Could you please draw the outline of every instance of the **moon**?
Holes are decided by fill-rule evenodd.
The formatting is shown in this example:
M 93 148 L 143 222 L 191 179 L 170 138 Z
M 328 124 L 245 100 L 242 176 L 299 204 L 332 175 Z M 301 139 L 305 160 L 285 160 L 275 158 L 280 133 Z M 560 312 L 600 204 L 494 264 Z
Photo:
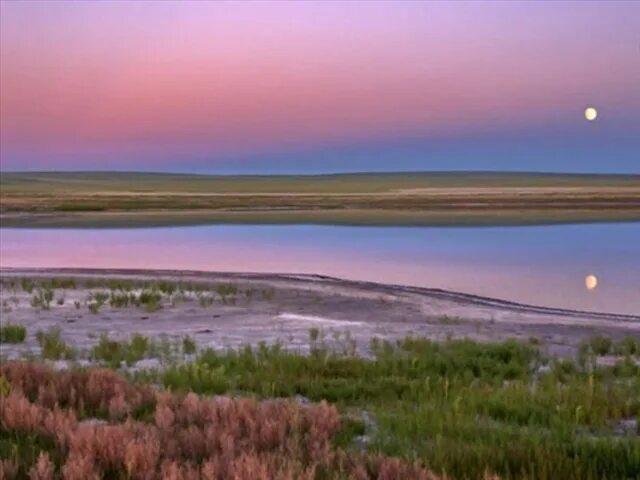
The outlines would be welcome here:
M 597 287 L 598 283 L 598 280 L 596 276 L 592 274 L 585 276 L 585 285 L 588 290 L 593 290 Z
M 594 121 L 597 117 L 598 113 L 595 107 L 587 107 L 584 112 L 584 115 L 587 121 Z

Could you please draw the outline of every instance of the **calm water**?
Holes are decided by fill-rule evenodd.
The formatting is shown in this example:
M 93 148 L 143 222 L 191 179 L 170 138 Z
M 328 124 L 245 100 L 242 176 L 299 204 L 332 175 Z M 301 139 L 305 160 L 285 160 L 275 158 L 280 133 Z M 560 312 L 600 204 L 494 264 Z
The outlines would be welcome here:
M 625 224 L 575 225 L 534 227 L 442 228 L 340 227 L 336 226 L 233 226 L 223 225 L 191 227 L 134 229 L 0 229 L 0 265 L 4 267 L 112 267 L 157 268 L 259 272 L 316 273 L 346 278 L 442 288 L 528 303 L 550 306 L 635 314 L 640 313 L 640 223 Z M 590 292 L 585 288 L 584 277 L 594 273 L 599 279 L 599 286 Z

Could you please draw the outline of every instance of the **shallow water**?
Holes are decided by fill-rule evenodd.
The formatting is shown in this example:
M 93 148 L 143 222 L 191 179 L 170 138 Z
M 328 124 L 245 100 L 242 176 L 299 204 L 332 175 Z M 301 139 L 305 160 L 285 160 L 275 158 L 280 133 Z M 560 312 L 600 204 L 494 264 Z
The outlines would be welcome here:
M 220 225 L 189 227 L 135 229 L 0 229 L 0 265 L 4 267 L 86 267 L 184 269 L 220 271 L 314 273 L 352 279 L 440 288 L 545 306 L 634 314 L 640 313 L 640 223 L 620 224 L 568 225 L 518 227 L 419 228 L 387 227 Z M 598 286 L 593 290 L 586 290 L 584 279 L 589 273 L 598 276 Z

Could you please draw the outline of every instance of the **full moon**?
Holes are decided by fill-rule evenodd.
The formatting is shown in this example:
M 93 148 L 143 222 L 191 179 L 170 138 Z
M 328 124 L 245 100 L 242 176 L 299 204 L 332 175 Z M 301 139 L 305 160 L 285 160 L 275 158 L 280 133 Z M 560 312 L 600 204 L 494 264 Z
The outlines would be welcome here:
M 598 283 L 598 278 L 594 275 L 587 275 L 585 278 L 585 285 L 588 290 L 593 290 L 597 287 Z
M 590 107 L 586 108 L 584 113 L 585 117 L 588 121 L 592 121 L 596 119 L 598 114 L 597 109 L 593 107 Z

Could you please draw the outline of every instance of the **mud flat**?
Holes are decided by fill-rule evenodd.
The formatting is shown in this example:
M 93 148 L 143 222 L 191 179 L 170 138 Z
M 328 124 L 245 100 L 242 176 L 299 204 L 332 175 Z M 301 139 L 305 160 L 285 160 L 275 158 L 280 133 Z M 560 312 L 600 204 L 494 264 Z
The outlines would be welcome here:
M 339 346 L 347 344 L 360 354 L 367 354 L 371 338 L 398 339 L 412 335 L 438 340 L 452 338 L 467 338 L 483 342 L 511 338 L 535 342 L 552 355 L 567 356 L 574 355 L 580 343 L 593 336 L 602 335 L 613 339 L 640 335 L 640 316 L 576 311 L 526 305 L 442 290 L 354 281 L 311 275 L 216 273 L 177 271 L 68 269 L 5 269 L 0 270 L 1 278 L 2 324 L 22 324 L 28 332 L 25 341 L 17 344 L 3 344 L 2 355 L 12 358 L 40 352 L 36 332 L 58 328 L 64 340 L 77 350 L 90 349 L 103 333 L 116 340 L 126 340 L 136 332 L 153 339 L 179 341 L 188 335 L 199 347 L 227 348 L 249 344 L 282 342 L 284 347 L 303 352 L 310 348 L 310 332 L 314 332 L 329 345 Z M 152 305 L 115 306 L 107 297 L 126 294 L 134 297 L 146 290 L 158 292 L 159 300 Z M 34 301 L 48 281 L 51 299 L 46 305 L 34 305 Z M 103 294 L 99 306 L 95 308 L 96 294 Z

